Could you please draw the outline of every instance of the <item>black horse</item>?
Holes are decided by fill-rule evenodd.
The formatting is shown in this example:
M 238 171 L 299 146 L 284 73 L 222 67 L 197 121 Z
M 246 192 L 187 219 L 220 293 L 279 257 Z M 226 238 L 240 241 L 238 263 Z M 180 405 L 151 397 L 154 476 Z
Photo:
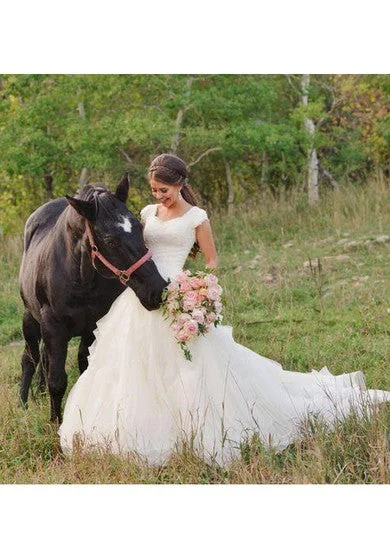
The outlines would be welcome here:
M 24 303 L 23 332 L 25 340 L 25 348 L 22 358 L 22 381 L 20 395 L 22 403 L 27 406 L 28 394 L 35 368 L 40 362 L 40 370 L 44 371 L 50 395 L 51 407 L 51 420 L 61 422 L 61 404 L 67 385 L 65 366 L 68 342 L 72 337 L 81 336 L 78 357 L 80 373 L 87 368 L 88 348 L 94 340 L 93 332 L 96 327 L 96 321 L 107 313 L 112 303 L 128 285 L 132 288 L 145 308 L 149 310 L 158 308 L 166 282 L 160 275 L 153 261 L 148 259 L 147 250 L 143 240 L 141 223 L 126 207 L 129 185 L 126 175 L 119 184 L 114 195 L 101 183 L 87 185 L 76 198 L 68 197 L 52 200 L 36 210 L 29 218 L 25 226 L 24 251 L 20 274 L 20 291 Z M 122 271 L 119 281 L 111 269 L 94 257 L 103 255 L 117 273 L 135 263 L 142 264 L 129 276 Z M 86 229 L 90 229 L 89 238 Z M 42 338 L 41 352 L 39 347 Z

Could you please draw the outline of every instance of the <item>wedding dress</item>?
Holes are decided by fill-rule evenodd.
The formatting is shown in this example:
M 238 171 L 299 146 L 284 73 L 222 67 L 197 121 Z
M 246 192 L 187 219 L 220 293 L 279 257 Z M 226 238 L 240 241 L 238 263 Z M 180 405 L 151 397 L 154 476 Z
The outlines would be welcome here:
M 308 373 L 285 371 L 279 363 L 261 356 L 234 341 L 231 326 L 214 326 L 211 332 L 188 343 L 193 361 L 186 360 L 167 321 L 159 310 L 147 311 L 128 287 L 116 300 L 109 311 L 97 324 L 95 341 L 90 348 L 89 365 L 71 390 L 66 403 L 63 422 L 59 430 L 61 447 L 65 453 L 71 453 L 76 443 L 84 449 L 101 448 L 117 454 L 135 452 L 148 460 L 150 465 L 163 463 L 177 446 L 186 441 L 207 461 L 213 459 L 222 465 L 240 453 L 240 442 L 256 432 L 265 446 L 280 451 L 299 437 L 300 423 L 309 414 L 315 414 L 330 426 L 345 417 L 353 409 L 361 412 L 372 405 L 390 399 L 390 392 L 366 389 L 362 371 L 334 376 L 326 368 Z M 146 246 L 152 250 L 153 258 L 162 276 L 171 279 L 181 271 L 195 239 L 195 228 L 207 218 L 206 211 L 193 206 L 182 216 L 164 221 L 156 216 L 157 205 L 148 205 L 141 212 Z

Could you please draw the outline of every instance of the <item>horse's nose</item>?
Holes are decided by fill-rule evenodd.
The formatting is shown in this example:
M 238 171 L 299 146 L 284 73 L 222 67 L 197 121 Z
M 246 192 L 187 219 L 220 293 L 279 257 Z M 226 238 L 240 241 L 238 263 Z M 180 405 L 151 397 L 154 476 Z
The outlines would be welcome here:
M 155 310 L 159 308 L 161 303 L 163 290 L 164 290 L 167 285 L 167 281 L 163 280 L 157 289 L 153 290 L 149 295 L 146 302 L 148 310 Z
M 141 300 L 142 305 L 149 311 L 156 310 L 158 309 L 161 303 L 161 295 L 160 298 L 149 298 L 146 300 Z

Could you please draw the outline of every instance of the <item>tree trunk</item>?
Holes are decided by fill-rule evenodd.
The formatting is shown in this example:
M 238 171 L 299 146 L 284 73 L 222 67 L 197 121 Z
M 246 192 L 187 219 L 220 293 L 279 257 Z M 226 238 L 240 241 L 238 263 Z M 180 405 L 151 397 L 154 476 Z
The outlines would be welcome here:
M 190 97 L 191 93 L 191 89 L 194 77 L 188 77 L 186 84 L 186 90 L 184 95 L 185 99 L 184 105 L 178 112 L 175 123 L 175 130 L 171 146 L 171 153 L 175 154 L 177 153 L 180 141 L 180 136 L 181 130 L 184 114 L 188 107 L 188 101 Z
M 224 157 L 224 163 L 225 167 L 226 177 L 228 189 L 228 194 L 227 205 L 228 215 L 231 215 L 233 211 L 234 197 L 234 191 L 232 179 L 230 166 L 227 160 Z
M 331 187 L 335 190 L 341 189 L 339 184 L 329 172 L 328 170 L 324 168 L 321 164 L 318 164 L 319 172 L 321 177 L 328 182 Z
M 267 152 L 263 152 L 262 159 L 261 180 L 260 186 L 261 188 L 263 198 L 265 194 L 268 186 L 268 181 L 269 161 L 269 157 Z
M 49 200 L 53 198 L 53 177 L 50 172 L 49 172 L 44 175 L 44 182 L 47 199 Z
M 315 147 L 314 146 L 315 126 L 313 120 L 305 117 L 304 124 L 310 139 L 308 151 L 308 168 L 307 166 L 308 176 L 307 183 L 309 204 L 314 205 L 318 204 L 319 200 L 318 177 L 318 159 Z M 310 81 L 310 75 L 308 74 L 302 76 L 301 82 L 302 96 L 301 101 L 304 106 L 308 106 L 308 92 Z
M 78 182 L 79 186 L 82 187 L 86 185 L 88 178 L 88 168 L 82 168 Z
M 81 171 L 78 183 L 80 187 L 82 187 L 87 183 L 88 175 L 88 168 L 84 167 Z M 86 117 L 85 109 L 84 104 L 82 100 L 80 100 L 78 104 L 78 111 L 81 119 L 85 119 Z M 79 97 L 81 94 L 81 90 L 79 87 L 78 92 Z
M 312 147 L 309 152 L 308 175 L 308 197 L 310 205 L 314 205 L 318 204 L 319 200 L 318 179 L 318 160 L 315 148 Z

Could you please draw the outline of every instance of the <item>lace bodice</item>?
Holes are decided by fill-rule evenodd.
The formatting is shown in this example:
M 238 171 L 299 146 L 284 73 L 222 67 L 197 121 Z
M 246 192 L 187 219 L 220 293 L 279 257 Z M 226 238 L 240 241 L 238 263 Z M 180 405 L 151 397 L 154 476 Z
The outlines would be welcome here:
M 182 270 L 189 253 L 196 239 L 195 228 L 203 222 L 208 219 L 207 214 L 204 210 L 196 206 L 191 207 L 184 215 L 168 220 L 163 220 L 156 216 L 158 204 L 145 206 L 141 211 L 141 221 L 144 226 L 144 237 L 146 246 L 152 251 L 152 258 L 156 265 L 160 273 L 165 279 L 172 278 Z

